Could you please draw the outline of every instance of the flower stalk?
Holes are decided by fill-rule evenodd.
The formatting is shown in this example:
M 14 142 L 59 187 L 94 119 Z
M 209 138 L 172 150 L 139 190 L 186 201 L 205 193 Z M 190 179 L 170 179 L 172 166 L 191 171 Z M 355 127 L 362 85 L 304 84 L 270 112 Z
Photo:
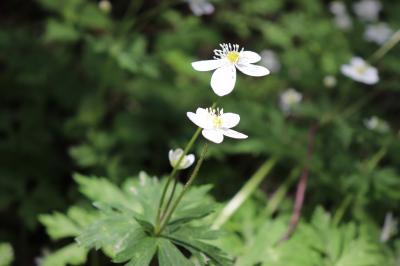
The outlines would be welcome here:
M 174 202 L 170 207 L 170 208 L 166 209 L 165 214 L 159 225 L 155 230 L 155 235 L 158 236 L 161 234 L 171 217 L 181 200 L 191 185 L 198 175 L 200 168 L 201 167 L 208 149 L 208 141 L 204 146 L 202 152 L 198 161 L 189 179 L 184 186 L 180 194 L 179 194 L 177 198 Z
M 176 176 L 177 172 L 179 171 L 179 167 L 183 159 L 188 153 L 189 151 L 193 146 L 199 135 L 201 131 L 201 128 L 198 128 L 195 132 L 190 140 L 186 146 L 182 154 L 178 160 L 171 173 L 168 178 L 163 190 L 159 204 L 158 209 L 156 221 L 156 228 L 158 227 L 160 222 L 160 218 L 162 214 L 162 211 L 165 198 L 168 188 L 171 182 Z M 167 209 L 168 205 L 167 207 L 164 209 Z M 173 197 L 173 195 L 170 196 Z

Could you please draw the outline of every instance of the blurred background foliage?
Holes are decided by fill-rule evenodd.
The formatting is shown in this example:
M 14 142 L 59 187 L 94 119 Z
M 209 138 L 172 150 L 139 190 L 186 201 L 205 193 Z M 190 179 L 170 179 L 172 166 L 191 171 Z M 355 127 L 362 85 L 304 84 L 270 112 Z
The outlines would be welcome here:
M 372 244 L 381 252 L 374 265 L 395 265 L 400 243 L 394 229 L 389 239 L 379 242 L 379 231 L 388 213 L 400 217 L 400 166 L 399 117 L 400 111 L 399 62 L 400 50 L 397 46 L 376 63 L 381 79 L 377 85 L 369 86 L 357 83 L 340 74 L 340 66 L 356 55 L 368 59 L 380 46 L 365 40 L 364 33 L 370 22 L 361 21 L 353 12 L 354 1 L 345 1 L 352 24 L 352 28 L 344 29 L 335 24 L 330 1 L 292 0 L 211 1 L 216 10 L 210 15 L 195 16 L 185 1 L 112 0 L 108 8 L 88 0 L 47 0 L 25 1 L 18 0 L 0 2 L 0 92 L 0 242 L 11 243 L 17 265 L 32 265 L 34 259 L 67 243 L 52 243 L 39 223 L 39 214 L 68 210 L 68 214 L 83 212 L 82 219 L 93 219 L 93 215 L 81 210 L 86 206 L 71 176 L 75 172 L 106 177 L 117 185 L 142 170 L 160 176 L 170 171 L 166 153 L 171 147 L 183 147 L 195 129 L 184 114 L 200 106 L 207 107 L 216 99 L 209 86 L 210 74 L 195 72 L 190 65 L 192 61 L 211 58 L 213 50 L 222 42 L 238 43 L 247 49 L 261 53 L 265 50 L 273 51 L 280 66 L 267 78 L 253 78 L 240 74 L 233 94 L 217 100 L 224 110 L 241 114 L 240 130 L 250 136 L 248 140 L 239 142 L 228 140 L 220 145 L 212 145 L 198 182 L 214 184 L 212 195 L 219 201 L 229 200 L 266 159 L 277 158 L 277 163 L 252 200 L 254 204 L 246 203 L 226 226 L 226 230 L 241 236 L 230 252 L 239 258 L 240 265 L 251 265 L 262 262 L 257 257 L 240 257 L 248 250 L 261 245 L 258 235 L 282 230 L 291 212 L 293 198 L 300 169 L 306 165 L 310 171 L 302 222 L 297 235 L 293 239 L 313 234 L 306 228 L 326 227 L 326 239 L 338 238 L 338 242 L 352 239 L 360 245 Z M 400 26 L 400 3 L 385 0 L 378 20 L 387 23 L 395 32 Z M 288 88 L 295 88 L 304 98 L 289 115 L 281 110 L 278 97 Z M 286 189 L 283 198 L 273 213 L 279 217 L 274 222 L 270 215 L 257 213 L 283 184 Z M 308 131 L 318 122 L 312 159 L 307 162 Z M 379 117 L 384 129 L 368 126 L 366 118 Z M 331 225 L 328 216 L 339 211 L 343 225 Z M 6 252 L 12 261 L 13 253 L 10 244 L 0 244 L 0 256 Z M 303 265 L 321 265 L 317 259 Z M 271 61 L 264 60 L 260 63 L 272 68 Z M 290 265 L 264 261 L 265 265 Z M 52 220 L 40 218 L 47 227 Z M 320 251 L 335 257 L 335 252 Z M 365 265 L 339 263 L 330 265 Z

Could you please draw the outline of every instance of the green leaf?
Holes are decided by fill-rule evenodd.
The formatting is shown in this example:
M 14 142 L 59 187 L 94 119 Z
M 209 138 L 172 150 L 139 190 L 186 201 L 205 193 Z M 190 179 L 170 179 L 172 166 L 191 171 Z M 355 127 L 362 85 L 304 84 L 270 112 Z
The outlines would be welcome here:
M 174 245 L 169 241 L 164 239 L 160 239 L 159 241 L 158 256 L 159 265 L 162 266 L 193 266 L 193 264 L 177 249 L 175 245 Z
M 76 244 L 70 244 L 60 249 L 55 252 L 48 255 L 40 259 L 41 260 L 41 264 L 39 265 L 46 266 L 60 266 L 75 265 L 79 265 L 83 264 L 86 260 L 87 254 L 87 250 L 82 247 L 80 247 Z
M 132 266 L 148 266 L 156 252 L 157 248 L 157 244 L 158 240 L 156 238 L 144 236 L 143 238 L 138 238 L 129 243 L 131 243 L 123 252 L 119 253 L 113 261 L 116 262 L 123 262 L 129 259 L 131 260 L 125 265 Z
M 66 215 L 57 212 L 50 215 L 40 215 L 39 220 L 46 228 L 47 233 L 49 234 L 51 238 L 55 240 L 67 237 L 72 237 L 77 235 L 80 233 L 80 229 L 78 225 Z
M 47 23 L 46 28 L 46 32 L 44 36 L 44 40 L 47 42 L 57 41 L 66 42 L 71 42 L 75 41 L 79 39 L 80 35 L 79 31 L 75 29 L 73 25 L 68 24 L 55 20 L 49 20 Z
M 14 259 L 14 254 L 12 246 L 8 243 L 0 243 L 0 266 L 10 266 Z

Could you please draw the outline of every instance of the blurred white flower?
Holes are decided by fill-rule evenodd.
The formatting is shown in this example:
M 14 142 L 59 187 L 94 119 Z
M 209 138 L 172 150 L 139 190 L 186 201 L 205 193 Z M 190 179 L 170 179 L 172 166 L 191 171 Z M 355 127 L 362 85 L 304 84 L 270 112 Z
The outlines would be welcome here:
M 222 50 L 214 50 L 214 60 L 208 60 L 193 62 L 192 67 L 198 71 L 208 71 L 215 70 L 211 79 L 211 86 L 214 92 L 219 96 L 223 96 L 229 94 L 234 88 L 236 80 L 236 68 L 240 70 L 243 73 L 252 76 L 264 76 L 269 74 L 270 72 L 267 68 L 252 64 L 261 60 L 261 56 L 256 53 L 251 51 L 244 51 L 243 47 L 239 52 L 239 45 L 225 44 L 220 44 Z
M 382 8 L 382 4 L 377 0 L 361 0 L 353 5 L 353 9 L 356 14 L 361 20 L 368 21 L 376 21 Z
M 280 70 L 281 66 L 281 64 L 276 54 L 276 53 L 271 50 L 263 50 L 261 53 L 261 60 L 260 64 L 266 67 L 272 72 L 277 72 Z
M 187 112 L 187 115 L 190 120 L 199 127 L 203 128 L 202 135 L 207 139 L 215 143 L 221 143 L 225 136 L 237 139 L 246 139 L 247 135 L 241 133 L 231 129 L 237 125 L 240 120 L 240 115 L 233 113 L 223 113 L 223 109 L 201 108 L 197 108 L 196 113 L 191 112 Z
M 335 16 L 347 15 L 347 10 L 345 4 L 341 1 L 334 1 L 330 3 L 329 8 L 332 14 L 337 15 Z
M 386 212 L 384 223 L 381 232 L 380 238 L 380 242 L 384 243 L 386 242 L 393 236 L 397 233 L 398 220 L 395 218 L 391 212 L 387 213 Z
M 196 16 L 209 15 L 213 13 L 215 9 L 213 5 L 209 2 L 205 0 L 186 0 L 191 10 Z
M 290 88 L 281 93 L 279 100 L 279 104 L 282 111 L 287 114 L 288 113 L 290 112 L 293 107 L 301 102 L 302 98 L 302 94 L 292 88 Z
M 364 124 L 367 129 L 381 133 L 385 133 L 389 131 L 389 126 L 387 122 L 381 119 L 376 116 L 373 116 L 369 118 L 364 120 Z
M 180 148 L 173 150 L 171 149 L 168 154 L 169 160 L 172 167 L 175 168 L 180 158 L 183 154 L 185 152 L 181 149 Z M 189 167 L 193 164 L 195 160 L 195 156 L 193 154 L 189 154 L 185 156 L 184 156 L 181 161 L 179 166 L 176 168 L 181 169 L 185 169 Z
M 388 40 L 393 33 L 392 29 L 385 23 L 377 23 L 379 24 L 372 25 L 368 25 L 364 33 L 364 37 L 367 41 L 372 42 L 374 42 L 380 45 L 381 45 L 387 40 Z
M 345 14 L 343 15 L 338 15 L 334 17 L 334 22 L 337 27 L 343 30 L 347 30 L 345 31 L 352 29 L 353 26 L 352 21 L 349 15 Z
M 352 21 L 349 15 L 348 14 L 347 9 L 345 5 L 342 1 L 334 1 L 330 4 L 329 8 L 332 14 L 334 14 L 334 22 L 337 27 L 343 30 L 350 30 L 352 27 Z
M 109 13 L 110 12 L 112 8 L 112 4 L 107 0 L 101 0 L 98 4 L 98 5 L 100 9 L 101 10 L 106 13 Z
M 329 75 L 327 76 L 325 76 L 323 80 L 324 85 L 328 88 L 331 88 L 336 86 L 337 82 L 337 80 L 335 76 Z
M 341 72 L 346 76 L 356 81 L 370 85 L 375 84 L 379 81 L 379 79 L 378 72 L 376 68 L 370 65 L 360 57 L 353 57 L 350 62 L 350 64 L 346 64 L 341 66 Z

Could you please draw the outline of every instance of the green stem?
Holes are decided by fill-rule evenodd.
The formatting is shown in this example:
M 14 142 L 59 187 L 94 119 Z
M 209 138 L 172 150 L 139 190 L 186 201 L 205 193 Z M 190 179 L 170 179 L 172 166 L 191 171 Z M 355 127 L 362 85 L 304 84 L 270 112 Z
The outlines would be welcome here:
M 374 63 L 378 61 L 388 52 L 400 42 L 400 30 L 397 30 L 391 37 L 391 38 L 384 43 L 371 57 L 369 61 L 371 62 L 369 63 Z
M 174 179 L 178 171 L 178 167 L 183 159 L 187 154 L 192 147 L 199 135 L 202 129 L 202 128 L 199 127 L 193 135 L 192 137 L 186 146 L 182 155 L 181 155 L 168 178 L 167 182 L 164 187 L 160 200 L 157 213 L 156 220 L 156 231 L 158 230 L 160 223 L 164 214 L 162 210 L 166 211 L 168 209 L 171 202 L 173 198 L 175 191 L 176 183 L 174 186 L 173 190 L 172 190 L 166 205 L 165 207 L 163 206 L 165 199 L 166 194 L 171 181 Z M 211 108 L 215 108 L 218 102 L 214 102 Z
M 175 193 L 178 182 L 178 178 L 175 178 L 174 180 L 173 187 L 168 200 L 165 206 L 164 210 L 167 210 L 169 207 L 173 199 L 173 197 Z M 165 214 L 165 212 L 162 212 L 160 218 L 161 221 L 164 218 Z
M 165 215 L 160 224 L 158 228 L 155 229 L 155 235 L 158 236 L 160 235 L 167 224 L 173 213 L 177 207 L 184 195 L 198 175 L 198 173 L 203 162 L 208 148 L 208 141 L 204 146 L 202 152 L 198 161 L 189 179 L 185 185 L 175 201 L 170 208 L 166 211 Z
M 340 206 L 336 212 L 335 213 L 332 221 L 333 223 L 333 225 L 338 225 L 342 218 L 343 218 L 344 214 L 345 213 L 353 198 L 353 196 L 354 195 L 350 194 L 346 196 L 346 197 L 342 202 Z
M 272 169 L 276 163 L 277 159 L 275 158 L 271 158 L 266 160 L 240 190 L 229 202 L 225 207 L 220 213 L 216 219 L 212 226 L 213 229 L 217 229 L 221 227 L 237 210 L 250 196 L 254 192 L 261 182 L 268 174 Z
M 179 167 L 178 167 L 181 163 L 183 159 L 187 154 L 192 147 L 199 135 L 202 129 L 198 128 L 195 132 L 190 140 L 186 146 L 183 153 L 182 154 L 173 168 L 172 172 L 171 172 L 165 185 L 162 193 L 158 208 L 156 222 L 156 229 L 159 225 L 161 212 L 162 211 L 165 198 L 169 185 L 171 182 L 175 177 L 179 169 Z M 172 194 L 171 197 L 173 196 Z

